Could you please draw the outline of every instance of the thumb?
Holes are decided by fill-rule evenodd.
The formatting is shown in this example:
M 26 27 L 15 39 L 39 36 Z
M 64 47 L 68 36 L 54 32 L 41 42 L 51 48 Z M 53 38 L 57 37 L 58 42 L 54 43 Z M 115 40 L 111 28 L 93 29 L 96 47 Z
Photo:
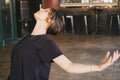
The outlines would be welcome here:
M 108 51 L 105 56 L 103 60 L 102 59 L 102 63 L 105 63 L 107 60 L 108 62 L 108 60 L 110 56 L 110 51 Z

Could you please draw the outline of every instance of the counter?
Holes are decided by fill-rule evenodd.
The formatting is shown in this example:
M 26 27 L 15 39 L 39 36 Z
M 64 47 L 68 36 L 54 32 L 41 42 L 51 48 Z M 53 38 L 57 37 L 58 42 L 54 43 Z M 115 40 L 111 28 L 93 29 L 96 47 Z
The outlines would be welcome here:
M 60 11 L 62 15 L 66 16 L 68 15 L 72 15 L 74 19 L 74 26 L 76 29 L 77 31 L 79 27 L 84 27 L 83 16 L 84 15 L 88 15 L 87 20 L 88 30 L 89 34 L 97 33 L 100 34 L 108 34 L 109 32 L 109 28 L 111 23 L 110 22 L 110 18 L 112 14 L 113 16 L 113 20 L 112 23 L 113 25 L 111 26 L 116 26 L 113 28 L 115 28 L 113 32 L 115 32 L 115 34 L 118 34 L 118 21 L 115 21 L 119 19 L 115 16 L 117 15 L 114 16 L 114 14 L 119 14 L 120 14 L 120 7 L 110 7 L 112 8 L 105 7 L 98 6 L 94 7 L 86 7 L 70 8 L 59 8 Z M 75 33 L 81 33 L 79 32 L 84 31 L 82 30 Z M 66 27 L 69 27 L 70 25 L 68 26 L 67 24 Z M 69 24 L 69 22 L 65 23 L 68 24 Z M 96 10 L 98 11 L 96 14 Z

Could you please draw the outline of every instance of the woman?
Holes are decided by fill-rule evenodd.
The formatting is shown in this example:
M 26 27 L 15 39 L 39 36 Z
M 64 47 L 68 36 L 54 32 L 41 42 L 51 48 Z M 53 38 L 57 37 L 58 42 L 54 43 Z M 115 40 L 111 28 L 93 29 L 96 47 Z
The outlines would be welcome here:
M 50 8 L 44 9 L 40 8 L 40 10 L 35 13 L 34 16 L 36 20 L 36 24 L 33 31 L 30 36 L 27 37 L 17 44 L 13 49 L 11 57 L 11 69 L 10 74 L 8 78 L 8 80 L 48 80 L 49 78 L 50 67 L 52 62 L 54 62 L 61 67 L 61 68 L 70 73 L 84 73 L 97 71 L 101 71 L 105 69 L 116 61 L 120 56 L 119 52 L 115 50 L 113 56 L 110 56 L 110 52 L 107 52 L 106 56 L 105 57 L 101 63 L 97 65 L 90 65 L 77 63 L 73 63 L 67 58 L 63 55 L 61 51 L 56 44 L 47 34 L 57 34 L 61 30 L 63 25 L 61 16 L 59 14 L 55 9 Z

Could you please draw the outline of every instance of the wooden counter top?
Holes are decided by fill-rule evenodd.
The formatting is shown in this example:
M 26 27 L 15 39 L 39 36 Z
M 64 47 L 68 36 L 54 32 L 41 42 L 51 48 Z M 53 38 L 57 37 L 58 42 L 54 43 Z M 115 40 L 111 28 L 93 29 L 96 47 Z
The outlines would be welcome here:
M 76 15 L 85 14 L 89 14 L 90 12 L 90 8 L 60 8 L 59 10 L 63 13 L 61 14 L 68 15 L 66 14 L 72 15 Z
M 73 8 L 75 7 L 71 8 L 59 8 L 59 10 L 64 11 L 84 11 L 89 10 L 96 7 L 102 8 L 110 10 L 112 10 L 116 9 L 114 10 L 118 9 L 119 11 L 120 7 L 119 6 L 117 7 L 109 7 L 99 6 L 95 6 L 93 7 L 79 7 Z
M 112 7 L 110 8 L 97 6 L 95 7 L 87 7 L 73 8 L 59 8 L 59 12 L 60 10 L 62 14 L 67 15 L 67 14 L 74 15 L 87 14 L 89 15 L 92 10 L 93 12 L 93 9 L 103 9 L 110 12 L 111 11 L 120 11 L 120 7 Z
M 80 7 L 78 8 L 59 8 L 59 10 L 64 11 L 85 11 L 90 9 L 87 7 Z

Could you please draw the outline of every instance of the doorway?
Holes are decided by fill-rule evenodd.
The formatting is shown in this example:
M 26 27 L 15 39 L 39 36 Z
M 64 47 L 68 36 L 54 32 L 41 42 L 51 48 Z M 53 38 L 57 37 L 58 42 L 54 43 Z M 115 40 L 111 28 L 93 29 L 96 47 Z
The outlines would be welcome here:
M 15 18 L 15 16 L 16 18 L 14 9 L 15 3 L 14 5 L 14 0 L 0 0 L 0 47 L 4 46 L 11 43 L 16 40 L 17 36 L 16 38 L 16 22 Z

